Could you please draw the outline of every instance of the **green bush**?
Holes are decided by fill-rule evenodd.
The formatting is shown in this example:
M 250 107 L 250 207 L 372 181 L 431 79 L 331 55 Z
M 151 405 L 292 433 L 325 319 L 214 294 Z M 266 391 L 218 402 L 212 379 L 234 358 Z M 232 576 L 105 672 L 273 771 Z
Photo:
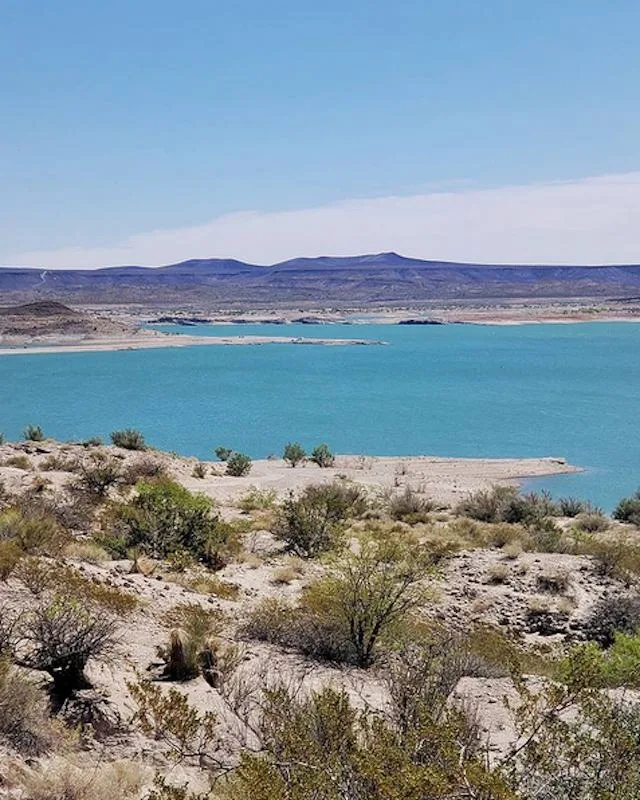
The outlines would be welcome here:
M 103 537 L 100 543 L 106 547 L 126 552 L 130 548 L 136 548 L 154 558 L 165 558 L 175 551 L 182 549 L 190 551 L 199 557 L 204 557 L 211 540 L 217 537 L 218 518 L 213 512 L 213 502 L 203 495 L 193 494 L 179 484 L 168 479 L 162 479 L 151 483 L 141 482 L 136 486 L 136 495 L 130 502 L 114 504 L 110 517 L 107 521 L 109 535 Z
M 569 496 L 559 498 L 556 503 L 559 515 L 561 516 L 574 518 L 580 514 L 589 513 L 598 510 L 590 502 Z
M 306 460 L 306 452 L 302 446 L 298 443 L 287 443 L 284 448 L 283 459 L 293 468 Z
M 54 516 L 35 503 L 24 501 L 0 512 L 0 541 L 13 543 L 22 553 L 36 555 L 57 556 L 71 539 L 70 533 L 61 526 Z
M 146 444 L 143 436 L 141 432 L 135 429 L 120 429 L 112 432 L 110 436 L 113 445 L 119 447 L 130 450 L 138 451 L 142 451 L 146 449 Z
M 310 460 L 322 468 L 328 468 L 334 466 L 335 460 L 335 456 L 329 448 L 328 445 L 323 443 L 315 447 L 311 453 Z
M 233 452 L 228 458 L 226 462 L 227 463 L 226 472 L 229 475 L 236 477 L 244 477 L 250 473 L 252 466 L 252 461 L 250 457 L 241 453 Z
M 221 461 L 226 462 L 232 454 L 233 450 L 227 447 L 219 446 L 214 451 L 217 458 Z
M 455 510 L 456 514 L 474 519 L 482 522 L 495 523 L 503 522 L 523 524 L 528 527 L 538 525 L 544 520 L 557 514 L 558 509 L 547 492 L 520 494 L 515 486 L 493 486 L 490 490 L 481 490 L 472 493 L 459 503 Z
M 622 499 L 618 504 L 613 513 L 613 518 L 622 522 L 627 522 L 640 527 L 640 488 L 632 496 Z
M 23 434 L 25 440 L 29 441 L 40 442 L 45 440 L 45 436 L 43 431 L 41 427 L 37 425 L 28 425 L 24 430 Z
M 286 543 L 289 549 L 306 558 L 314 557 L 325 551 L 338 547 L 342 542 L 347 519 L 362 514 L 366 507 L 366 501 L 361 489 L 357 487 L 334 483 L 308 486 L 297 498 L 292 492 L 282 504 L 278 512 L 273 530 L 275 536 Z

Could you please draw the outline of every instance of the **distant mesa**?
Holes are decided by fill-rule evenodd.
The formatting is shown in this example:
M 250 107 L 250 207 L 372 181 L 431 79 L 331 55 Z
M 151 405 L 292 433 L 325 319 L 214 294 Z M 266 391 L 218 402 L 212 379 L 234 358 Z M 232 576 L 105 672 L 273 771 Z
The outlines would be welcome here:
M 498 301 L 502 299 L 558 299 L 615 298 L 619 300 L 640 295 L 640 264 L 591 266 L 577 265 L 533 265 L 460 263 L 405 257 L 393 251 L 375 254 L 297 258 L 270 265 L 256 265 L 232 259 L 195 259 L 156 268 L 131 266 L 76 270 L 47 270 L 11 267 L 0 268 L 0 295 L 6 303 L 25 303 L 35 301 L 54 301 L 74 304 L 155 304 L 198 308 L 204 305 L 221 308 L 300 308 L 301 313 L 320 302 L 326 307 L 345 309 L 352 305 L 399 306 L 434 301 Z
M 53 301 L 37 301 L 35 302 L 0 308 L 0 315 L 15 317 L 50 317 L 54 316 L 79 317 L 80 314 L 67 306 L 61 303 Z

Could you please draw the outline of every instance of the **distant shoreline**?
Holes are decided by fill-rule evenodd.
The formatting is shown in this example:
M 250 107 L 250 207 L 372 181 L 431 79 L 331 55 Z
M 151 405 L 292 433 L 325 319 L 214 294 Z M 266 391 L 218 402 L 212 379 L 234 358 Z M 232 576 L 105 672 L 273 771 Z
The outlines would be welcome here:
M 131 337 L 119 339 L 70 342 L 61 341 L 48 343 L 18 343 L 8 346 L 0 346 L 0 356 L 15 355 L 45 354 L 87 352 L 104 352 L 167 348 L 179 348 L 195 346 L 255 346 L 271 344 L 331 346 L 367 346 L 384 345 L 388 343 L 378 340 L 292 337 L 262 336 L 201 337 L 184 334 L 158 334 L 142 338 Z

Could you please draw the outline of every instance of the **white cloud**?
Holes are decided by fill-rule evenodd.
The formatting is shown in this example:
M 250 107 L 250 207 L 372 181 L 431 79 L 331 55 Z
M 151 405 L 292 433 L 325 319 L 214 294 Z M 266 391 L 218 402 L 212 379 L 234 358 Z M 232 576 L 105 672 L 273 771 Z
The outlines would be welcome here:
M 228 257 L 265 264 L 303 255 L 349 255 L 393 250 L 405 255 L 429 259 L 499 263 L 640 263 L 640 171 L 629 173 L 567 181 L 487 189 L 463 189 L 414 195 L 351 200 L 328 206 L 292 211 L 261 212 L 253 211 L 223 215 L 204 225 L 136 234 L 113 246 L 72 248 L 13 254 L 7 263 L 53 268 L 74 268 L 124 264 L 161 265 L 193 258 Z

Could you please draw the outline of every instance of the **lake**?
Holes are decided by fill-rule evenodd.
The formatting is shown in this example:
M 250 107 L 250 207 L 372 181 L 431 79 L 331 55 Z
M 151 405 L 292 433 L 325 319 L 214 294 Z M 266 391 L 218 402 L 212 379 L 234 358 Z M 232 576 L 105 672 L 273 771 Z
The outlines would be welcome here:
M 259 458 L 278 452 L 288 440 L 300 441 L 308 448 L 325 441 L 337 452 L 388 455 L 426 454 L 459 457 L 560 456 L 587 469 L 583 474 L 537 480 L 535 486 L 591 499 L 608 509 L 640 485 L 640 323 L 588 323 L 584 324 L 504 326 L 278 325 L 155 326 L 162 330 L 202 335 L 263 335 L 384 339 L 390 346 L 337 347 L 282 345 L 170 348 L 115 352 L 16 355 L 0 357 L 0 429 L 9 438 L 18 438 L 26 423 L 41 424 L 47 435 L 61 439 L 80 439 L 124 427 L 138 427 L 156 447 L 209 459 L 215 446 L 225 445 Z

